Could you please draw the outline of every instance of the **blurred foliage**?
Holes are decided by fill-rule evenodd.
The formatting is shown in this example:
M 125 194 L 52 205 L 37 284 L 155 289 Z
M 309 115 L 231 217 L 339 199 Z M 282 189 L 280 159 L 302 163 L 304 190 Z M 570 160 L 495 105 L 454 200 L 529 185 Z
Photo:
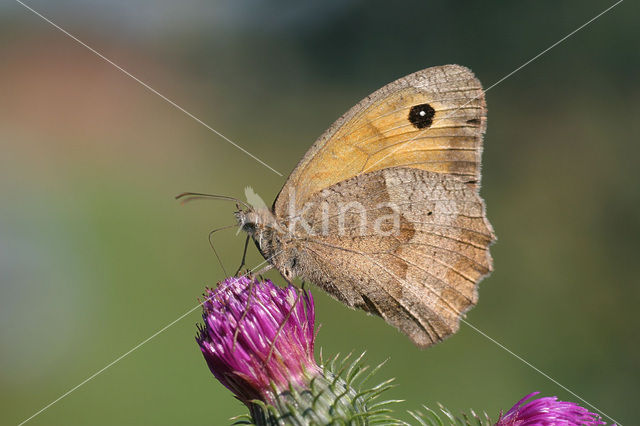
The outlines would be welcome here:
M 277 193 L 284 181 L 15 2 L 0 7 L 0 191 L 0 410 L 3 424 L 17 424 L 194 307 L 199 294 L 224 276 L 207 243 L 208 230 L 233 223 L 233 204 L 210 202 L 180 206 L 172 197 L 185 190 L 240 196 L 249 184 L 266 200 Z M 640 298 L 638 245 L 640 235 L 639 120 L 640 107 L 638 5 L 628 0 L 487 93 L 489 112 L 482 193 L 500 241 L 492 248 L 496 272 L 481 284 L 480 301 L 467 320 L 623 424 L 635 422 L 640 375 L 637 306 Z M 290 1 L 182 2 L 34 0 L 27 3 L 283 173 L 289 172 L 316 137 L 339 115 L 369 93 L 396 78 L 428 66 L 457 62 L 471 67 L 487 87 L 613 3 L 600 1 L 538 2 L 405 1 L 324 1 L 302 6 Z M 468 327 L 438 346 L 422 352 L 381 320 L 347 309 L 316 289 L 319 346 L 327 354 L 367 351 L 369 363 L 391 359 L 379 375 L 398 378 L 388 397 L 407 400 L 398 411 L 442 402 L 454 412 L 470 409 L 495 413 L 535 389 L 568 401 L 576 398 Z M 221 424 L 244 408 L 211 376 L 194 341 L 198 308 L 37 417 L 29 424 Z M 243 241 L 230 230 L 215 234 L 215 242 L 229 271 L 239 262 Z M 248 265 L 260 264 L 260 256 L 252 249 Z

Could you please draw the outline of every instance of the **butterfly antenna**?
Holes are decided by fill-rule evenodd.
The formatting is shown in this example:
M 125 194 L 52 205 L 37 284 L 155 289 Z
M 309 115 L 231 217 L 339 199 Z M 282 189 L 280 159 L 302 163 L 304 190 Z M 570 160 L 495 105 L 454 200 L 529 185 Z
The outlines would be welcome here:
M 228 275 L 220 257 L 215 247 L 213 240 L 213 234 L 219 231 L 235 227 L 236 226 L 234 223 L 233 225 L 229 225 L 218 228 L 215 229 L 209 232 L 208 239 L 210 245 L 222 269 L 225 276 L 229 276 Z
M 218 200 L 230 201 L 235 202 L 242 205 L 248 209 L 253 210 L 253 209 L 249 204 L 238 199 L 233 197 L 221 195 L 214 194 L 210 194 L 191 192 L 185 192 L 175 196 L 175 200 L 180 200 L 182 205 L 192 201 L 205 199 Z
M 247 235 L 244 246 L 242 259 L 240 265 L 237 269 L 234 275 L 237 276 L 240 272 L 243 266 L 245 266 L 246 257 L 248 246 L 249 241 L 250 239 L 250 235 Z

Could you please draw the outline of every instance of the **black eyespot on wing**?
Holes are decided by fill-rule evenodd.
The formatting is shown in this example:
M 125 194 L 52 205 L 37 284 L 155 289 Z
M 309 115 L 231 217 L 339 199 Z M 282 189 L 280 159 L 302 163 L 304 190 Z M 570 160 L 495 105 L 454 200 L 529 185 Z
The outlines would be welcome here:
M 408 118 L 411 123 L 418 129 L 426 128 L 431 126 L 435 112 L 434 108 L 427 104 L 414 105 L 416 106 L 411 107 Z

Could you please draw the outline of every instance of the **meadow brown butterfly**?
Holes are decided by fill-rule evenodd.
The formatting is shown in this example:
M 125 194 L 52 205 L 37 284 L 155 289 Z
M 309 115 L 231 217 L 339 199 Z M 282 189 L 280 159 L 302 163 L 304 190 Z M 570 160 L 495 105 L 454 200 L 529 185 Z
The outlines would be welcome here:
M 486 217 L 484 203 L 479 194 L 482 140 L 486 125 L 486 108 L 482 86 L 469 69 L 455 64 L 421 70 L 391 83 L 368 96 L 336 121 L 311 147 L 288 178 L 270 210 L 262 206 L 236 211 L 237 222 L 253 239 L 261 254 L 288 282 L 298 276 L 315 284 L 349 307 L 358 308 L 379 316 L 408 336 L 418 346 L 427 347 L 458 331 L 460 318 L 478 301 L 477 284 L 493 269 L 489 247 L 496 237 Z

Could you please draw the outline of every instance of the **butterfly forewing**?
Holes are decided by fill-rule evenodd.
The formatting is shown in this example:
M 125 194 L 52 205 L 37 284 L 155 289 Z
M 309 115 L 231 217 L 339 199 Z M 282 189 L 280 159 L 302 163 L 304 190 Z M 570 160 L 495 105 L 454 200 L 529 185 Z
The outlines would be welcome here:
M 333 124 L 312 146 L 291 174 L 275 203 L 275 213 L 285 216 L 291 189 L 295 189 L 295 204 L 301 206 L 315 193 L 334 184 L 360 174 L 391 167 L 401 166 L 461 176 L 469 181 L 479 181 L 482 140 L 486 119 L 486 108 L 481 84 L 469 69 L 456 65 L 449 65 L 425 69 L 402 78 L 373 93 L 355 106 Z

